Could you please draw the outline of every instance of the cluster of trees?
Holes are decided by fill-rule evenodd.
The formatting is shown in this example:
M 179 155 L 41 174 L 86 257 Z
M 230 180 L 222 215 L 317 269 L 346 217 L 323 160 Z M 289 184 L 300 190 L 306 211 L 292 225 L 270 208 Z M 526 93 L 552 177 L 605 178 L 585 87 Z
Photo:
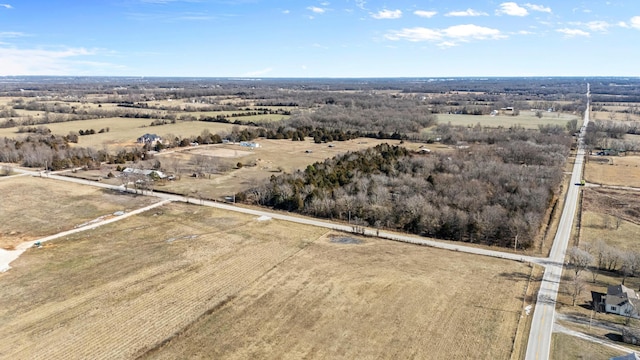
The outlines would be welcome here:
M 611 121 L 595 120 L 589 122 L 584 140 L 589 149 L 613 149 L 617 151 L 640 151 L 640 144 L 636 141 L 623 139 L 625 134 L 640 134 L 640 122 L 627 122 Z
M 49 170 L 58 170 L 77 167 L 92 167 L 99 166 L 100 162 L 121 163 L 149 158 L 144 149 L 140 148 L 123 149 L 116 154 L 110 154 L 104 150 L 69 146 L 69 141 L 67 137 L 52 135 L 31 134 L 23 139 L 0 138 L 0 162 L 17 163 L 27 167 L 45 167 Z
M 19 128 L 17 132 L 20 133 L 34 133 L 43 135 L 50 134 L 51 130 L 48 128 L 44 126 L 31 127 L 25 126 L 23 126 Z
M 546 141 L 536 142 L 532 133 L 529 138 L 495 142 L 494 146 L 478 145 L 448 154 L 420 155 L 414 154 L 402 147 L 396 147 L 385 144 L 360 152 L 350 153 L 310 165 L 303 171 L 271 177 L 270 182 L 238 195 L 237 199 L 259 204 L 321 217 L 349 220 L 356 225 L 393 228 L 434 237 L 512 247 L 516 239 L 520 248 L 531 245 L 540 227 L 546 210 L 562 178 L 562 167 L 569 149 L 562 143 L 554 142 L 555 136 L 540 137 Z
M 573 247 L 568 250 L 568 262 L 574 272 L 568 282 L 566 287 L 572 299 L 574 307 L 577 299 L 585 288 L 585 281 L 581 274 L 586 270 L 590 271 L 592 283 L 595 283 L 600 272 L 606 271 L 616 273 L 622 278 L 620 282 L 624 285 L 627 278 L 634 276 L 640 276 L 640 252 L 636 251 L 624 251 L 608 244 L 602 240 L 597 240 L 593 243 L 583 243 L 582 247 Z
M 295 112 L 290 119 L 285 122 L 288 126 L 296 128 L 310 127 L 357 131 L 365 133 L 399 133 L 403 134 L 418 133 L 424 128 L 435 124 L 437 119 L 426 106 L 416 105 L 415 101 L 405 100 L 385 101 L 366 103 L 355 103 L 326 105 L 316 109 L 312 112 Z

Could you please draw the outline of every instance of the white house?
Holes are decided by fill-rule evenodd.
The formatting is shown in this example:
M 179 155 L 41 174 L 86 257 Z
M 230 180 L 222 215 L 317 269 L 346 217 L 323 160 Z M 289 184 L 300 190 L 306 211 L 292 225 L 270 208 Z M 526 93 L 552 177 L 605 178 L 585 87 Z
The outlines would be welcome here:
M 605 312 L 626 316 L 630 316 L 636 318 L 640 318 L 639 312 L 640 306 L 640 299 L 634 290 L 628 288 L 623 285 L 613 285 L 608 287 L 605 299 Z
M 121 171 L 126 174 L 135 174 L 148 176 L 152 177 L 156 176 L 161 179 L 167 177 L 162 171 L 156 170 L 147 170 L 132 168 L 128 167 Z
M 137 141 L 139 143 L 149 144 L 153 144 L 157 142 L 161 142 L 161 137 L 155 134 L 151 134 L 147 133 L 138 138 Z
M 260 144 L 259 143 L 243 141 L 241 143 L 240 141 L 240 146 L 252 148 L 251 149 L 259 148 L 260 146 Z

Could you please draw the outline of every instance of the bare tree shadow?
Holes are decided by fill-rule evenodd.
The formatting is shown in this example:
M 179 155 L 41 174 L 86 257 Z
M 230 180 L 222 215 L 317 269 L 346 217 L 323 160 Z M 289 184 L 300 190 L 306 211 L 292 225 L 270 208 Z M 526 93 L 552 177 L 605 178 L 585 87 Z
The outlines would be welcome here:
M 499 276 L 510 280 L 516 280 L 514 281 L 521 280 L 528 280 L 530 276 L 526 273 L 520 272 L 503 272 L 499 274 Z
M 605 337 L 612 341 L 617 342 L 623 342 L 623 338 L 621 334 L 613 333 L 608 333 L 604 335 L 606 336 Z

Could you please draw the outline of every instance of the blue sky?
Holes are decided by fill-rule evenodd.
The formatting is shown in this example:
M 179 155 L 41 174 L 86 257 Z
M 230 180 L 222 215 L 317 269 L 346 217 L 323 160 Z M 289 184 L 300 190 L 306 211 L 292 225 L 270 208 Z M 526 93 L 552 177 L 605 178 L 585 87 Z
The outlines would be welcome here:
M 538 0 L 511 2 L 479 0 L 366 1 L 362 0 L 104 0 L 70 1 L 0 0 L 0 75 L 188 76 L 193 77 L 439 77 L 486 76 L 640 76 L 640 0 L 583 1 L 577 0 Z

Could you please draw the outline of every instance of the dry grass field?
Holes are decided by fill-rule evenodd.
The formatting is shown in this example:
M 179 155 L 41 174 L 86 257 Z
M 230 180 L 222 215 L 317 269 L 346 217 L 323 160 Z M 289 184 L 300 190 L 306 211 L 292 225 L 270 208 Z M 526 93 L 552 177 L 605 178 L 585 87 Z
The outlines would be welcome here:
M 174 124 L 167 124 L 159 126 L 149 126 L 153 120 L 149 119 L 121 118 L 105 118 L 101 119 L 75 121 L 47 124 L 45 125 L 55 134 L 62 135 L 66 135 L 71 131 L 76 132 L 80 130 L 94 129 L 97 132 L 101 129 L 109 128 L 109 132 L 99 133 L 79 137 L 78 146 L 101 149 L 105 146 L 139 146 L 136 142 L 137 138 L 146 133 L 155 133 L 161 136 L 172 134 L 180 136 L 196 136 L 200 134 L 206 129 L 215 134 L 221 132 L 230 131 L 234 125 L 230 124 L 203 122 L 198 121 L 188 122 L 179 121 Z M 8 137 L 25 136 L 28 134 L 20 134 L 16 132 L 18 128 L 5 128 L 0 130 L 0 137 Z
M 254 217 L 184 204 L 173 204 L 93 230 L 45 243 L 42 249 L 31 249 L 12 264 L 13 270 L 0 274 L 0 357 L 37 359 L 74 358 L 110 359 L 139 357 L 164 358 L 461 358 L 504 359 L 510 356 L 531 268 L 524 264 L 368 238 L 345 238 L 343 234 L 326 234 L 327 230 L 271 220 L 259 221 Z
M 229 166 L 235 166 L 239 161 L 243 164 L 256 164 L 256 166 L 246 166 L 207 178 L 191 179 L 188 175 L 182 176 L 179 181 L 168 182 L 157 189 L 184 194 L 188 194 L 195 191 L 207 198 L 218 199 L 247 189 L 258 184 L 273 175 L 278 175 L 281 170 L 289 173 L 299 169 L 303 169 L 310 164 L 350 151 L 356 151 L 375 146 L 382 143 L 398 145 L 398 140 L 365 139 L 361 138 L 342 142 L 333 142 L 331 147 L 327 144 L 316 144 L 309 139 L 301 142 L 286 140 L 260 139 L 256 140 L 261 146 L 253 150 L 233 144 L 222 144 L 194 147 L 179 151 L 165 154 L 160 153 L 154 157 L 164 164 L 168 164 L 177 159 L 185 168 L 189 168 L 190 158 L 195 155 L 201 155 L 209 157 L 213 161 L 224 162 Z
M 538 129 L 539 125 L 545 125 L 550 124 L 565 127 L 568 121 L 578 119 L 578 127 L 583 122 L 578 115 L 567 114 L 563 113 L 550 113 L 544 112 L 542 118 L 535 117 L 535 113 L 528 111 L 521 111 L 519 116 L 500 115 L 496 116 L 483 115 L 485 116 L 450 114 L 437 114 L 438 123 L 442 124 L 451 123 L 452 125 L 467 126 L 474 126 L 479 123 L 484 127 L 492 127 L 496 128 L 501 126 L 507 128 L 516 125 L 529 129 Z
M 552 340 L 550 358 L 556 360 L 574 360 L 578 359 L 587 360 L 593 360 L 608 359 L 617 356 L 624 355 L 623 353 L 614 349 L 585 340 L 561 333 L 553 333 Z
M 587 182 L 608 185 L 640 187 L 640 156 L 633 155 L 627 156 L 590 156 L 585 168 L 585 179 Z
M 608 244 L 622 249 L 635 250 L 640 249 L 640 192 L 597 188 L 586 188 L 583 193 L 582 221 L 581 242 L 594 242 L 600 238 Z
M 2 193 L 2 211 L 0 211 L 0 248 L 11 249 L 20 243 L 71 229 L 79 225 L 103 216 L 108 216 L 117 211 L 127 211 L 139 208 L 159 200 L 140 196 L 123 195 L 119 193 L 76 184 L 40 178 L 23 176 L 0 180 L 0 193 Z

